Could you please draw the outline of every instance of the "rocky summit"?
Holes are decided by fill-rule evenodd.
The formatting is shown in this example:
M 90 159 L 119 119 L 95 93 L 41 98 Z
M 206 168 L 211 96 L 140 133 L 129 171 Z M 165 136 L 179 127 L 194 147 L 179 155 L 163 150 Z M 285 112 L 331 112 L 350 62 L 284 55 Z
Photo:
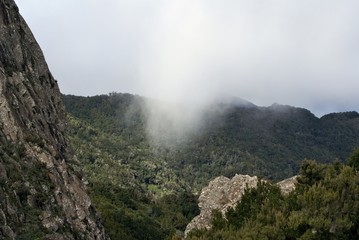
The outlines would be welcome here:
M 19 13 L 18 8 L 13 0 L 0 0 L 0 130 L 0 239 L 107 239 L 82 180 L 82 175 L 77 169 L 77 162 L 67 145 L 64 135 L 66 123 L 66 115 L 57 83 L 50 72 L 46 63 L 42 52 L 26 23 Z
M 251 188 L 256 187 L 259 180 L 256 176 L 253 176 L 236 174 L 232 179 L 222 176 L 216 178 L 210 182 L 208 186 L 203 189 L 198 200 L 199 202 L 200 214 L 193 219 L 187 226 L 185 232 L 185 236 L 191 231 L 195 229 L 210 229 L 211 227 L 212 211 L 216 209 L 220 211 L 224 216 L 228 209 L 235 207 L 237 203 L 241 198 L 244 193 L 246 188 Z M 289 192 L 294 190 L 297 176 L 284 180 L 276 184 L 280 187 L 283 194 L 288 194 Z

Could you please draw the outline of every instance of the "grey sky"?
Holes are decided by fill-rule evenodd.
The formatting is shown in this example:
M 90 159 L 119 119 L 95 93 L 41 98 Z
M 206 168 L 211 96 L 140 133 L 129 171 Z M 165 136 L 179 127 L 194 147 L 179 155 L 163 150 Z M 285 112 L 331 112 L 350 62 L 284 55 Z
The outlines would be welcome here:
M 359 1 L 355 0 L 241 0 L 101 0 L 16 0 L 22 14 L 28 23 L 44 52 L 51 71 L 59 83 L 63 93 L 87 96 L 112 92 L 127 92 L 174 101 L 183 100 L 193 103 L 205 104 L 224 94 L 234 95 L 248 100 L 258 105 L 269 105 L 275 102 L 307 108 L 318 115 L 333 111 L 359 110 Z

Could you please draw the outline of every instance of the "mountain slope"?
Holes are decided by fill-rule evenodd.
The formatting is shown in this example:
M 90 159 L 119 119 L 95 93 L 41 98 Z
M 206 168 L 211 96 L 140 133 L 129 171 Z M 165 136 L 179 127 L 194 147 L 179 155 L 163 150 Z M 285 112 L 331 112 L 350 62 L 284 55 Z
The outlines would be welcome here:
M 168 235 L 183 232 L 186 225 L 198 212 L 195 199 L 191 192 L 197 193 L 212 179 L 221 175 L 232 178 L 236 173 L 255 175 L 280 180 L 298 174 L 301 161 L 305 158 L 316 159 L 322 162 L 333 161 L 337 158 L 343 160 L 359 143 L 359 114 L 355 112 L 328 114 L 320 119 L 311 114 L 308 110 L 275 104 L 269 107 L 258 107 L 249 103 L 227 101 L 214 108 L 205 120 L 202 131 L 193 134 L 194 137 L 186 140 L 176 139 L 161 146 L 146 136 L 146 98 L 129 94 L 111 93 L 112 94 L 89 97 L 67 95 L 62 96 L 70 118 L 68 132 L 68 136 L 84 169 L 84 173 L 89 182 L 91 194 L 105 221 L 105 228 L 115 240 L 120 236 L 124 239 L 142 239 L 145 234 L 150 239 L 165 239 Z M 161 125 L 166 128 L 165 120 Z
M 172 169 L 168 167 L 164 158 L 156 156 L 147 144 L 136 141 L 130 141 L 132 135 L 111 133 L 97 128 L 83 120 L 73 117 L 69 115 L 69 126 L 68 133 L 69 139 L 83 167 L 83 171 L 88 183 L 90 194 L 97 208 L 100 212 L 107 232 L 113 239 L 167 239 L 168 235 L 173 235 L 176 230 L 184 231 L 185 227 L 194 216 L 198 214 L 197 201 L 184 181 L 178 178 Z
M 212 178 L 221 175 L 231 177 L 238 173 L 263 176 L 272 179 L 280 180 L 298 174 L 300 163 L 303 159 L 315 159 L 321 162 L 333 161 L 336 159 L 343 160 L 353 149 L 359 145 L 359 113 L 353 112 L 331 114 L 318 118 L 305 109 L 275 104 L 269 107 L 258 107 L 254 105 L 239 106 L 234 104 L 229 104 L 220 107 L 226 110 L 214 118 L 206 118 L 203 131 L 194 138 L 186 142 L 180 142 L 176 144 L 157 147 L 146 138 L 146 116 L 143 107 L 146 99 L 128 94 L 113 94 L 89 97 L 64 96 L 65 107 L 72 115 L 89 123 L 102 131 L 121 136 L 129 142 L 146 146 L 159 157 L 166 159 L 166 164 L 194 188 L 199 190 Z
M 13 0 L 0 0 L 0 103 L 1 107 L 0 120 L 0 223 L 0 239 L 107 239 L 82 180 L 81 174 L 73 169 L 76 163 L 64 137 L 66 117 L 59 89 L 48 68 L 41 50 L 24 20 L 20 15 L 17 7 Z

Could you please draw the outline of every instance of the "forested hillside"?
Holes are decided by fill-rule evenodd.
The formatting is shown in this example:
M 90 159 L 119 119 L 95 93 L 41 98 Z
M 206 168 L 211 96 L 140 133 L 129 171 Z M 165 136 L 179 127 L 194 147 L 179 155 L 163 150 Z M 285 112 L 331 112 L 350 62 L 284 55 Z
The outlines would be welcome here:
M 94 118 L 85 119 L 88 112 L 86 106 L 79 102 L 82 110 L 86 110 L 77 118 L 69 115 L 68 137 L 80 161 L 79 170 L 81 167 L 88 182 L 91 197 L 101 215 L 107 234 L 113 239 L 166 239 L 170 236 L 176 234 L 176 230 L 182 233 L 190 220 L 198 213 L 197 200 L 186 183 L 176 175 L 174 171 L 167 166 L 165 159 L 153 152 L 146 140 L 139 118 L 134 123 L 128 122 L 124 119 L 126 108 L 107 108 L 103 103 L 97 106 L 104 111 L 92 110 L 93 115 L 88 114 Z M 134 96 L 128 95 L 123 95 L 121 100 L 128 103 L 135 100 Z M 116 106 L 119 102 L 110 102 Z M 89 106 L 96 105 L 96 100 Z M 84 100 L 94 100 L 90 98 Z
M 90 193 L 102 216 L 106 230 L 113 239 L 121 235 L 126 239 L 163 239 L 174 234 L 176 230 L 183 231 L 188 223 L 198 212 L 195 194 L 212 179 L 220 175 L 231 177 L 236 173 L 255 175 L 269 179 L 280 180 L 298 174 L 303 159 L 314 159 L 322 163 L 345 160 L 355 147 L 359 146 L 359 114 L 355 112 L 339 113 L 331 114 L 318 118 L 305 109 L 275 104 L 269 107 L 259 107 L 252 104 L 220 103 L 213 109 L 226 109 L 217 115 L 215 110 L 204 119 L 202 131 L 196 132 L 193 137 L 182 141 L 169 142 L 164 145 L 158 145 L 147 138 L 145 98 L 129 94 L 111 93 L 113 94 L 90 97 L 81 97 L 69 95 L 62 96 L 69 116 L 68 136 L 84 170 L 85 176 L 89 183 Z
M 228 109 L 215 120 L 206 119 L 205 130 L 195 138 L 185 142 L 181 142 L 181 147 L 169 145 L 155 149 L 146 137 L 146 121 L 143 109 L 145 98 L 128 94 L 113 94 L 89 97 L 64 96 L 64 101 L 68 112 L 73 116 L 88 123 L 94 128 L 122 139 L 123 143 L 117 144 L 114 148 L 123 148 L 130 144 L 148 152 L 141 154 L 148 159 L 159 158 L 166 159 L 169 168 L 174 171 L 176 175 L 192 186 L 201 188 L 210 179 L 219 175 L 232 176 L 236 173 L 255 175 L 277 180 L 292 176 L 298 173 L 301 160 L 306 158 L 315 159 L 320 162 L 333 161 L 338 158 L 342 162 L 359 144 L 359 116 L 358 112 L 334 113 L 318 118 L 305 109 L 275 104 L 269 107 L 259 107 L 252 105 L 243 107 L 232 104 L 224 107 Z M 149 153 L 156 157 L 147 157 Z

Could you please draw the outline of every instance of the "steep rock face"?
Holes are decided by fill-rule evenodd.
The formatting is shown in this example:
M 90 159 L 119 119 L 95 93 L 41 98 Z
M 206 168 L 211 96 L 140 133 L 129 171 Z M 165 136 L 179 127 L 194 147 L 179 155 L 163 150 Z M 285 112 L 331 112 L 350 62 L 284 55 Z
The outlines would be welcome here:
M 212 210 L 216 209 L 221 211 L 224 216 L 228 209 L 236 206 L 236 204 L 241 198 L 246 188 L 252 188 L 257 186 L 258 180 L 256 176 L 252 177 L 247 175 L 242 175 L 236 174 L 232 179 L 222 176 L 218 177 L 209 183 L 207 187 L 203 188 L 200 196 L 198 200 L 199 200 L 200 215 L 196 216 L 187 226 L 185 232 L 185 236 L 191 231 L 195 229 L 211 229 L 211 220 Z M 284 194 L 288 194 L 290 191 L 294 190 L 297 176 L 296 176 L 277 183 L 280 188 Z
M 0 145 L 0 239 L 33 239 L 37 238 L 54 239 L 106 239 L 103 228 L 99 222 L 79 173 L 74 170 L 76 162 L 68 148 L 65 140 L 64 133 L 66 122 L 65 113 L 58 86 L 48 68 L 41 50 L 24 20 L 20 15 L 17 7 L 13 0 L 0 0 Z

